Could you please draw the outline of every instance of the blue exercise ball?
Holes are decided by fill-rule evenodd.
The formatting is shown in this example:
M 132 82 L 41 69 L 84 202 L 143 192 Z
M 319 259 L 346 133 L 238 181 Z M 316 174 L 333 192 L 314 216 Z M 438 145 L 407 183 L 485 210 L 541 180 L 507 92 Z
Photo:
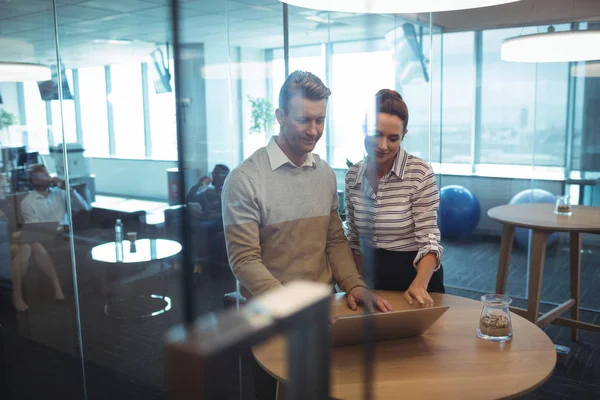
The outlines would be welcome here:
M 467 189 L 458 185 L 451 185 L 442 188 L 440 192 L 440 203 L 439 226 L 442 237 L 453 238 L 457 238 L 467 236 L 473 232 L 477 226 L 480 218 L 480 204 L 476 197 Z
M 509 204 L 549 203 L 555 204 L 556 200 L 556 196 L 546 190 L 538 189 L 529 189 L 521 191 L 510 200 Z M 515 243 L 522 248 L 528 248 L 530 229 L 522 228 L 515 228 Z M 558 238 L 558 233 L 554 233 L 548 236 L 547 246 L 550 246 L 556 242 Z

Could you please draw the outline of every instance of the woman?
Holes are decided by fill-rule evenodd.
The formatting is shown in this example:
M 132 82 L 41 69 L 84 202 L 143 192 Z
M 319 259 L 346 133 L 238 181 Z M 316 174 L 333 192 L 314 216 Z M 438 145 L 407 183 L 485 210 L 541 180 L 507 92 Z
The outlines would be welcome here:
M 365 144 L 367 158 L 351 167 L 346 176 L 346 218 L 355 261 L 360 271 L 367 274 L 367 279 L 372 278 L 374 289 L 403 291 L 407 302 L 412 305 L 415 300 L 422 306 L 433 306 L 433 301 L 428 292 L 445 292 L 441 262 L 443 254 L 436 214 L 439 203 L 439 196 L 432 168 L 422 160 L 409 154 L 400 145 L 406 134 L 409 115 L 407 107 L 400 94 L 394 90 L 382 89 L 375 96 L 375 118 L 367 118 Z M 363 269 L 363 260 L 367 256 L 372 262 L 367 263 L 374 266 L 373 271 Z

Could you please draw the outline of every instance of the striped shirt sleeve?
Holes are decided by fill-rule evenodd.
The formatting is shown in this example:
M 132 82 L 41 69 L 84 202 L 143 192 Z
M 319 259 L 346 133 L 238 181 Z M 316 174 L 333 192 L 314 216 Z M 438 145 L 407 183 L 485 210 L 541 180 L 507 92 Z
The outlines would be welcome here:
M 431 253 L 435 254 L 437 259 L 436 270 L 440 268 L 442 257 L 443 259 L 443 248 L 440 244 L 441 237 L 437 222 L 437 212 L 440 201 L 434 174 L 432 169 L 429 165 L 425 176 L 419 185 L 412 198 L 412 213 L 415 230 L 414 229 L 415 238 L 419 248 L 418 253 L 414 261 L 414 267 L 417 268 L 419 261 L 426 255 Z
M 350 185 L 354 182 L 356 175 L 356 171 L 350 169 L 346 175 L 345 182 L 345 204 L 346 222 L 348 229 L 348 239 L 350 246 L 353 249 L 351 250 L 360 252 L 359 232 L 355 224 L 354 217 L 354 207 L 350 199 Z M 351 173 L 354 178 L 350 177 Z

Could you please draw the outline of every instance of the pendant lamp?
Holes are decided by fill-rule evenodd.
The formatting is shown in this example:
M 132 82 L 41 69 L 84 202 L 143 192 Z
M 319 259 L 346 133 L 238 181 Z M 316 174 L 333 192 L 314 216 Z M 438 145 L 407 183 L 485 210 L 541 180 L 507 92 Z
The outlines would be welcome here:
M 362 13 L 399 14 L 406 13 L 420 13 L 437 12 L 470 9 L 499 5 L 516 2 L 521 0 L 279 0 L 288 4 L 294 6 L 318 10 L 339 12 Z
M 47 66 L 41 64 L 13 62 L 6 62 L 0 61 L 0 82 L 20 82 L 32 80 L 39 81 L 46 81 L 51 79 L 51 69 Z
M 550 27 L 548 33 L 543 33 L 519 36 L 504 40 L 501 46 L 501 57 L 503 61 L 540 63 L 547 62 L 568 62 L 600 60 L 600 31 L 596 30 L 554 32 L 554 28 Z

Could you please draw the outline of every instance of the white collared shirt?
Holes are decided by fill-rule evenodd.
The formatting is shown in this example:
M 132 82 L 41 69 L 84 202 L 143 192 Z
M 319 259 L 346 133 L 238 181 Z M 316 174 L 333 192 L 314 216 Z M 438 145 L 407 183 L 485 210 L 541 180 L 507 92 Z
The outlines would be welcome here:
M 440 232 L 437 225 L 437 210 L 439 206 L 439 195 L 432 167 L 422 160 L 407 153 L 401 147 L 390 172 L 381 178 L 376 193 L 373 189 L 366 176 L 367 163 L 365 159 L 351 167 L 346 176 L 346 218 L 348 225 L 350 246 L 356 251 L 361 251 L 361 239 L 371 247 L 395 251 L 417 251 L 418 253 L 414 261 L 415 268 L 422 257 L 430 252 L 437 255 L 437 267 L 439 268 L 443 255 L 443 249 L 440 243 Z
M 271 169 L 275 170 L 282 166 L 282 165 L 289 164 L 297 168 L 308 167 L 314 167 L 316 166 L 313 154 L 312 153 L 308 153 L 306 158 L 303 163 L 299 166 L 295 165 L 285 154 L 281 149 L 277 143 L 275 139 L 278 135 L 274 135 L 270 140 L 266 147 L 267 154 L 269 158 Z
M 31 191 L 21 202 L 21 212 L 25 223 L 57 222 L 63 225 L 68 225 L 66 195 L 66 190 L 55 187 L 49 188 L 47 196 L 35 190 Z M 74 190 L 71 197 L 73 212 L 74 214 L 84 209 L 89 209 L 89 207 L 84 199 Z

